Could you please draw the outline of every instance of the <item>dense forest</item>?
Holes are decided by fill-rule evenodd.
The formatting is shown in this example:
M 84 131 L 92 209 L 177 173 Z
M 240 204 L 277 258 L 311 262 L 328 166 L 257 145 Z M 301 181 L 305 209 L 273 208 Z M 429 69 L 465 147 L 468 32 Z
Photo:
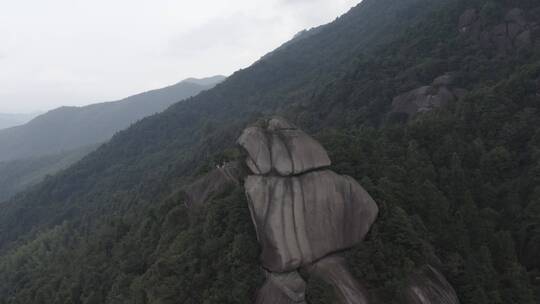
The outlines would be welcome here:
M 236 139 L 244 127 L 259 118 L 276 113 L 283 115 L 316 137 L 330 153 L 334 171 L 355 177 L 372 195 L 380 207 L 379 217 L 365 242 L 345 254 L 355 276 L 364 283 L 374 303 L 401 303 L 403 288 L 418 269 L 429 263 L 441 270 L 455 288 L 462 304 L 502 303 L 535 304 L 540 300 L 540 3 L 530 0 L 366 0 L 332 23 L 306 32 L 246 69 L 237 72 L 215 88 L 134 125 L 76 164 L 0 206 L 0 303 L 249 303 L 265 277 L 258 265 L 259 250 L 242 187 L 231 187 L 197 208 L 185 208 L 182 188 L 222 162 L 237 158 Z M 310 278 L 309 303 L 334 303 L 334 293 L 322 282 Z

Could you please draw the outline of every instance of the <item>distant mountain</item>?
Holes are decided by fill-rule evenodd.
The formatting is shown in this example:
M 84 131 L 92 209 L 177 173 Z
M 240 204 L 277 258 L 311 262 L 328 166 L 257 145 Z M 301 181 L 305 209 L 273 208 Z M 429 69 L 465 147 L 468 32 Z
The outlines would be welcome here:
M 41 182 L 47 176 L 67 168 L 98 147 L 98 145 L 91 145 L 71 151 L 48 156 L 42 156 L 33 158 L 9 161 L 7 162 L 0 162 L 0 203 L 6 200 L 16 193 Z
M 196 95 L 200 92 L 209 89 L 225 79 L 222 75 L 203 79 L 197 79 L 191 78 L 174 85 L 132 96 L 119 101 L 102 103 L 81 107 L 61 107 L 41 115 L 24 125 L 2 130 L 0 130 L 0 161 L 6 161 L 18 159 L 32 158 L 47 155 L 52 155 L 107 141 L 117 132 L 128 127 L 135 122 L 147 116 L 161 112 L 176 102 Z
M 197 78 L 188 78 L 183 81 L 183 82 L 187 83 L 191 83 L 203 86 L 212 86 L 225 80 L 226 78 L 227 77 L 220 75 L 219 75 L 211 77 L 199 79 Z
M 540 3 L 528 0 L 363 0 L 356 8 L 309 36 L 299 37 L 248 68 L 238 71 L 217 87 L 134 124 L 76 164 L 0 206 L 0 304 L 53 303 L 254 303 L 253 296 L 266 277 L 259 264 L 261 251 L 242 186 L 229 186 L 191 209 L 186 207 L 189 197 L 183 191 L 215 167 L 240 157 L 235 143 L 242 130 L 260 118 L 279 113 L 320 141 L 331 156 L 332 170 L 358 180 L 379 204 L 380 215 L 363 244 L 342 253 L 354 277 L 363 281 L 371 304 L 390 303 L 458 303 L 443 292 L 431 298 L 440 277 L 424 270 L 437 268 L 455 289 L 461 304 L 515 303 L 540 304 L 540 28 Z M 307 304 L 340 303 L 329 284 L 302 271 L 308 281 Z M 197 185 L 207 194 L 220 186 L 203 180 Z M 269 286 L 284 291 L 282 281 L 300 282 L 285 275 Z M 293 189 L 290 182 L 277 187 L 285 193 Z M 293 240 L 295 236 L 276 233 L 280 238 Z M 289 203 L 277 208 L 291 210 Z M 413 291 L 417 301 L 407 299 Z
M 6 200 L 18 192 L 41 181 L 45 177 L 68 167 L 81 159 L 120 130 L 145 117 L 162 111 L 172 104 L 176 102 L 195 95 L 204 90 L 209 89 L 225 79 L 224 75 L 201 79 L 189 78 L 175 85 L 132 96 L 116 102 L 101 103 L 82 107 L 63 107 L 53 110 L 34 119 L 27 124 L 7 129 L 0 130 L 0 202 Z
M 18 114 L 4 113 L 0 113 L 0 130 L 7 128 L 16 126 L 24 124 L 39 115 L 38 113 Z

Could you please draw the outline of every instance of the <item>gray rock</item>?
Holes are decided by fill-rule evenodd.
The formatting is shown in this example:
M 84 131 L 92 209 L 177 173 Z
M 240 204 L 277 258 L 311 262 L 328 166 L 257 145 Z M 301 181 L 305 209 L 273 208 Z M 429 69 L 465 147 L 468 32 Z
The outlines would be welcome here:
M 514 53 L 518 49 L 529 48 L 533 46 L 536 40 L 535 27 L 535 22 L 528 22 L 525 12 L 519 8 L 514 8 L 507 12 L 503 22 L 494 26 L 479 16 L 475 10 L 468 10 L 464 12 L 460 18 L 458 25 L 461 33 L 466 33 L 472 43 L 479 43 L 482 48 L 495 50 L 498 56 L 503 56 Z
M 267 174 L 272 170 L 272 164 L 270 150 L 270 144 L 266 134 L 265 130 L 259 127 L 249 127 L 244 130 L 237 142 L 248 152 L 246 163 L 253 173 L 262 175 Z
M 532 44 L 532 35 L 530 30 L 526 30 L 517 36 L 515 42 L 516 47 L 521 48 L 527 48 L 531 46 Z
M 490 35 L 490 40 L 494 43 L 496 47 L 499 52 L 505 53 L 513 48 L 512 42 L 508 35 L 507 29 L 507 25 L 506 23 L 502 23 L 497 25 L 492 28 Z
M 477 11 L 476 9 L 468 9 L 460 16 L 459 23 L 459 28 L 461 32 L 467 32 L 474 23 L 478 20 L 478 16 Z
M 442 274 L 434 268 L 428 265 L 423 268 L 416 273 L 412 275 L 410 279 L 404 295 L 406 304 L 460 304 L 459 300 L 455 291 Z
M 519 8 L 516 8 L 509 10 L 505 17 L 505 21 L 509 23 L 514 23 L 521 26 L 522 27 L 526 25 L 527 23 L 525 16 L 525 14 L 523 10 Z
M 273 272 L 287 272 L 309 264 L 332 253 L 352 247 L 362 241 L 377 217 L 378 207 L 366 191 L 353 179 L 347 176 L 341 176 L 329 170 L 320 170 L 292 177 L 256 176 L 248 176 L 245 183 L 246 192 L 252 217 L 262 249 L 261 260 L 264 267 Z
M 297 127 L 283 118 L 281 117 L 272 117 L 268 122 L 268 130 L 271 131 L 275 131 L 291 129 L 298 129 Z
M 424 86 L 395 97 L 392 103 L 392 113 L 405 113 L 411 116 L 421 112 L 427 112 L 445 105 L 453 101 L 457 98 L 444 84 L 451 82 L 451 78 L 443 76 L 436 79 L 434 82 L 437 86 Z
M 507 25 L 507 33 L 508 37 L 510 40 L 514 40 L 518 35 L 524 31 L 524 27 L 519 25 L 515 23 L 510 23 L 508 24 Z
M 344 259 L 334 255 L 335 256 L 330 256 L 316 262 L 316 263 L 305 268 L 309 273 L 320 278 L 333 287 L 339 299 L 339 303 L 346 304 L 367 304 L 368 300 L 367 293 L 348 270 Z
M 269 273 L 267 276 L 267 280 L 261 289 L 258 291 L 255 303 L 258 304 L 284 304 L 301 303 L 305 304 L 305 294 L 306 286 L 305 282 L 297 271 L 293 272 L 280 274 L 276 273 Z
M 456 88 L 452 89 L 452 94 L 458 99 L 462 99 L 468 92 L 468 90 L 460 88 Z
M 265 175 L 273 171 L 282 176 L 287 176 L 300 174 L 312 170 L 330 166 L 331 162 L 325 149 L 314 139 L 282 118 L 274 118 L 268 121 L 266 130 L 260 127 L 251 127 L 246 129 L 243 133 L 238 142 L 248 153 L 247 164 L 254 174 Z
M 455 79 L 454 78 L 453 76 L 449 74 L 446 74 L 438 77 L 434 80 L 432 85 L 436 87 L 445 86 L 447 87 L 452 85 L 453 84 Z

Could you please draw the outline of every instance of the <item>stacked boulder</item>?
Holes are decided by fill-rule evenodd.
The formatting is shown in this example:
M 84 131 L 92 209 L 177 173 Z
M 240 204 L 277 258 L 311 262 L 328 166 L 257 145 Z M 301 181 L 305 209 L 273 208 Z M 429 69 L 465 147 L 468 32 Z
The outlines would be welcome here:
M 392 102 L 392 109 L 391 113 L 402 113 L 407 115 L 407 117 L 412 117 L 419 113 L 428 112 L 446 105 L 463 97 L 467 92 L 466 90 L 455 87 L 455 78 L 452 74 L 448 73 L 436 78 L 431 85 L 421 87 L 395 97 Z
M 529 18 L 524 10 L 519 8 L 513 8 L 505 11 L 504 19 L 495 24 L 491 22 L 476 9 L 469 9 L 464 12 L 459 19 L 459 31 L 464 35 L 479 43 L 485 48 L 496 50 L 499 55 L 503 55 L 511 53 L 519 49 L 527 49 L 537 47 L 538 39 L 540 32 L 540 24 L 533 18 Z
M 268 280 L 258 293 L 257 303 L 305 303 L 305 282 L 298 272 L 301 268 L 311 274 L 322 278 L 334 287 L 343 303 L 367 303 L 367 299 L 361 287 L 349 272 L 343 259 L 336 255 L 340 251 L 351 248 L 363 240 L 378 215 L 378 207 L 368 193 L 351 177 L 339 175 L 328 169 L 331 162 L 325 149 L 315 140 L 299 129 L 282 118 L 277 117 L 264 121 L 260 125 L 246 128 L 238 141 L 247 153 L 246 163 L 251 173 L 245 180 L 245 189 L 253 221 L 262 250 L 261 259 L 262 266 L 268 273 Z

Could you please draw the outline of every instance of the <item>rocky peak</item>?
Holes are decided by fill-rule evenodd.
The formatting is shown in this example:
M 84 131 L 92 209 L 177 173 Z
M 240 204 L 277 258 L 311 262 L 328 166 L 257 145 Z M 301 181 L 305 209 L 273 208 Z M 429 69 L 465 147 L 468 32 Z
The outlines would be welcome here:
M 374 200 L 353 178 L 340 175 L 326 168 L 332 163 L 322 145 L 298 128 L 284 119 L 276 117 L 261 122 L 256 126 L 246 128 L 237 142 L 247 151 L 246 163 L 252 172 L 246 179 L 244 185 L 253 223 L 261 249 L 261 264 L 269 273 L 265 284 L 258 293 L 256 303 L 304 303 L 305 284 L 298 271 L 302 269 L 321 278 L 334 286 L 342 303 L 367 303 L 365 294 L 359 284 L 349 272 L 344 260 L 333 255 L 343 250 L 349 249 L 362 241 L 370 229 L 378 214 L 378 208 Z
M 299 174 L 309 171 L 330 166 L 331 162 L 325 149 L 315 140 L 304 132 L 282 118 L 276 117 L 260 123 L 256 126 L 246 128 L 237 142 L 245 149 L 248 154 L 246 163 L 253 173 L 259 175 L 265 175 L 273 172 L 282 176 L 287 176 Z
M 467 91 L 463 89 L 455 87 L 455 76 L 450 73 L 448 73 L 435 78 L 432 84 L 415 89 L 397 96 L 393 100 L 391 113 L 401 113 L 405 114 L 409 117 L 412 117 L 419 113 L 431 111 L 435 109 L 443 106 L 464 96 Z
M 459 19 L 458 26 L 459 31 L 474 42 L 480 44 L 486 49 L 495 49 L 498 55 L 504 55 L 515 51 L 516 50 L 534 47 L 539 37 L 540 27 L 538 23 L 528 19 L 526 13 L 520 8 L 513 8 L 506 11 L 502 20 L 498 23 L 489 22 L 475 9 L 471 8 L 463 12 Z

